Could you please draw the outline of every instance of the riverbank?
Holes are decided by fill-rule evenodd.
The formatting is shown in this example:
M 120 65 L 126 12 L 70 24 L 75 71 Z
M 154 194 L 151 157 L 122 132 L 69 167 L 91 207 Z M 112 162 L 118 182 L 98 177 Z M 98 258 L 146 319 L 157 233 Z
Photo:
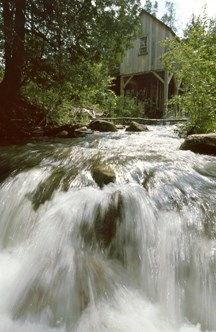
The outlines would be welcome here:
M 24 131 L 13 131 L 12 129 L 17 128 L 17 122 L 15 127 L 13 126 L 7 133 L 4 131 L 3 135 L 0 139 L 0 146 L 15 144 L 23 144 L 39 140 L 48 140 L 54 138 L 75 138 L 82 137 L 95 131 L 104 132 L 114 132 L 120 129 L 125 129 L 126 131 L 139 132 L 148 130 L 147 124 L 150 128 L 154 125 L 168 125 L 185 123 L 186 119 L 149 119 L 125 117 L 120 117 L 116 118 L 102 118 L 95 119 L 88 123 L 88 125 L 83 126 L 82 124 L 57 126 L 37 126 Z M 185 140 L 179 149 L 186 150 L 190 150 L 196 153 L 216 155 L 216 133 L 210 133 L 208 134 L 203 134 L 189 135 Z M 121 124 L 117 126 L 113 123 L 116 122 Z M 177 129 L 175 130 L 180 133 L 182 131 Z M 112 119 L 114 122 L 111 122 Z

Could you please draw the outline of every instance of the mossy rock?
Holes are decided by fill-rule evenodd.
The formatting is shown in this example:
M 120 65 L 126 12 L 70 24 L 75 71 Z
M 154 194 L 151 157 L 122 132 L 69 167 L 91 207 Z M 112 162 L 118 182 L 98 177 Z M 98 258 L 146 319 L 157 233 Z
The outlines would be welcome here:
M 103 203 L 99 202 L 95 207 L 93 216 L 94 220 L 92 223 L 89 223 L 89 215 L 86 220 L 84 217 L 80 226 L 80 230 L 79 234 L 82 238 L 82 244 L 87 247 L 94 248 L 100 247 L 101 248 L 106 248 L 110 246 L 112 242 L 116 235 L 116 231 L 120 224 L 124 214 L 124 204 L 122 195 L 119 190 L 110 195 L 110 200 L 108 204 L 104 207 Z
M 208 134 L 199 134 L 189 135 L 179 148 L 182 150 L 190 150 L 196 153 L 214 155 L 216 155 L 216 134 L 214 133 L 210 133 Z
M 91 130 L 103 132 L 116 132 L 117 130 L 116 125 L 111 122 L 104 120 L 96 120 L 92 121 L 89 125 L 89 127 Z
M 96 165 L 92 167 L 91 173 L 94 180 L 101 189 L 103 186 L 116 181 L 116 175 L 112 168 L 110 166 L 106 165 Z
M 126 131 L 137 132 L 148 131 L 147 125 L 146 127 L 145 125 L 135 122 L 136 121 L 132 121 L 128 127 L 127 126 Z
M 53 172 L 48 178 L 41 182 L 39 184 L 35 190 L 32 193 L 28 194 L 28 197 L 32 202 L 33 207 L 35 211 L 40 207 L 40 205 L 44 204 L 45 202 L 50 200 L 55 190 L 59 188 L 60 183 L 62 179 L 65 174 L 65 170 L 62 168 L 63 169 L 58 169 L 53 171 Z

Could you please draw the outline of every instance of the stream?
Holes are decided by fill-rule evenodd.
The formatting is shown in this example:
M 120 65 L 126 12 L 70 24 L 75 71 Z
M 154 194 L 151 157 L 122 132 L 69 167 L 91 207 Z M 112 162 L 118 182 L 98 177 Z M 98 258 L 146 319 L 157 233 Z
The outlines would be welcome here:
M 216 331 L 216 157 L 178 150 L 183 140 L 178 137 L 175 126 L 149 126 L 149 132 L 131 133 L 123 130 L 113 133 L 94 133 L 82 138 L 70 139 L 37 140 L 24 144 L 0 147 L 0 332 L 185 332 Z M 115 172 L 117 181 L 99 188 L 92 176 L 92 166 L 99 164 L 109 165 Z

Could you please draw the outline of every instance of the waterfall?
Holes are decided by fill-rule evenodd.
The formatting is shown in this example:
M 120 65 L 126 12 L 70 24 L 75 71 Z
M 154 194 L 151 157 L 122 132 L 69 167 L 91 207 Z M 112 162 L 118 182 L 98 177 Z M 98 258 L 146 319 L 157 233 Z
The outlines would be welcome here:
M 181 141 L 175 133 L 173 126 L 151 127 L 148 133 L 127 133 L 123 131 L 102 134 L 96 133 L 85 138 L 33 142 L 19 146 L 1 147 L 0 154 L 0 332 L 166 332 L 185 332 L 216 331 L 216 317 L 215 313 L 216 291 L 216 157 L 195 154 L 189 151 L 179 151 Z M 101 188 L 94 181 L 91 171 L 92 165 L 98 162 L 108 164 L 116 172 L 116 181 Z

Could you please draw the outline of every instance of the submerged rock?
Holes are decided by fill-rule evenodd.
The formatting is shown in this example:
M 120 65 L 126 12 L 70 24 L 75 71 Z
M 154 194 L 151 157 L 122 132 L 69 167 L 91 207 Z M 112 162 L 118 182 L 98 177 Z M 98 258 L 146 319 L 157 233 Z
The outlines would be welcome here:
M 148 131 L 147 125 L 146 127 L 145 125 L 135 122 L 136 121 L 132 121 L 128 127 L 127 126 L 126 131 L 136 132 L 147 131 Z
M 93 248 L 97 248 L 99 244 L 101 248 L 109 247 L 116 235 L 116 231 L 122 220 L 124 212 L 124 204 L 123 197 L 120 191 L 117 191 L 112 193 L 109 197 L 109 202 L 105 204 L 101 202 L 95 205 L 92 223 L 89 220 L 89 216 L 84 214 L 85 218 L 84 217 L 80 226 L 80 234 L 83 240 L 82 242 L 84 246 Z
M 180 147 L 181 150 L 190 150 L 196 153 L 205 154 L 216 155 L 216 133 L 211 133 L 207 134 L 196 134 L 188 136 L 185 141 L 184 141 Z
M 107 165 L 96 165 L 95 167 L 94 165 L 91 171 L 92 175 L 93 178 L 100 188 L 101 188 L 105 185 L 116 181 L 116 177 L 115 173 L 111 167 Z
M 26 196 L 32 201 L 32 204 L 35 211 L 43 204 L 47 201 L 49 201 L 52 196 L 53 192 L 59 188 L 60 183 L 62 179 L 65 174 L 65 169 L 61 168 L 53 171 L 53 172 L 48 178 L 41 182 L 39 184 L 35 190 L 31 193 Z
M 113 132 L 117 131 L 116 125 L 111 122 L 104 120 L 96 120 L 92 121 L 89 125 L 89 127 L 91 130 L 103 132 Z

